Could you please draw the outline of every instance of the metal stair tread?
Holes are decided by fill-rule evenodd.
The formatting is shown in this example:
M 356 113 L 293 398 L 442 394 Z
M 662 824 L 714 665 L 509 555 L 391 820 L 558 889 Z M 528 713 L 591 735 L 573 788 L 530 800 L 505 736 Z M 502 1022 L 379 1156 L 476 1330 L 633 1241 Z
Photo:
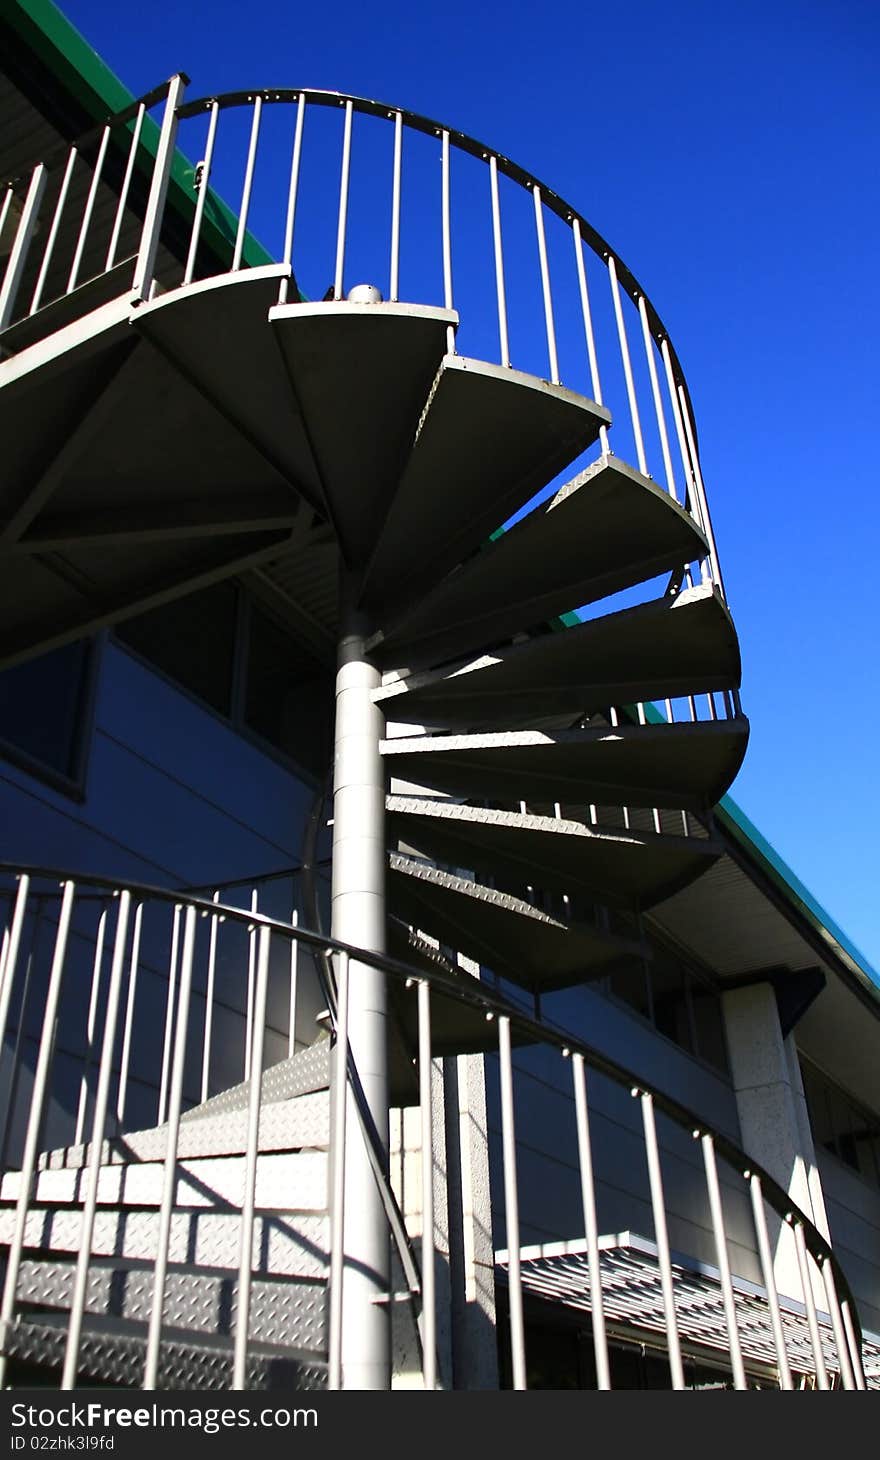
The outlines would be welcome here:
M 449 669 L 422 672 L 387 681 L 373 696 L 390 718 L 447 728 L 491 728 L 539 722 L 548 717 L 589 713 L 607 707 L 739 686 L 740 660 L 735 632 L 728 612 L 716 589 L 702 584 L 670 598 L 659 599 L 535 636 L 520 644 L 493 651 Z
M 447 346 L 447 331 L 459 322 L 454 311 L 408 304 L 334 302 L 282 305 L 270 309 L 269 317 L 308 436 L 326 509 L 336 528 L 341 550 L 349 564 L 362 564 L 369 558 L 406 464 L 421 415 Z
M 327 1153 L 322 1151 L 268 1153 L 257 1157 L 256 1204 L 261 1210 L 326 1212 L 327 1202 Z M 192 1208 L 227 1209 L 241 1205 L 246 1158 L 237 1154 L 187 1159 L 177 1163 L 175 1206 L 178 1210 Z M 122 1208 L 160 1206 L 162 1195 L 164 1161 L 146 1161 L 102 1166 L 98 1173 L 98 1205 Z M 74 1168 L 41 1171 L 36 1175 L 33 1199 L 39 1203 L 70 1204 L 83 1202 L 89 1183 L 88 1173 Z M 17 1201 L 19 1189 L 19 1172 L 7 1171 L 0 1182 L 0 1202 Z
M 192 382 L 244 436 L 257 444 L 262 454 L 273 460 L 288 482 L 314 506 L 321 506 L 321 485 L 302 418 L 292 394 L 274 333 L 267 325 L 270 310 L 277 304 L 280 280 L 290 278 L 290 269 L 283 265 L 268 265 L 187 284 L 135 308 L 131 322 L 139 335 L 160 351 L 182 377 Z
M 329 1097 L 326 1091 L 319 1091 L 295 1097 L 291 1100 L 263 1104 L 260 1113 L 258 1149 L 261 1153 L 310 1149 L 327 1149 L 329 1145 Z M 176 1150 L 178 1159 L 201 1156 L 242 1154 L 246 1149 L 249 1114 L 245 1108 L 181 1123 Z M 168 1126 L 162 1125 L 122 1134 L 103 1143 L 102 1164 L 126 1164 L 165 1158 Z M 39 1169 L 84 1168 L 90 1159 L 91 1145 L 87 1144 L 56 1149 L 40 1156 Z
M 251 1276 L 249 1332 L 254 1340 L 318 1352 L 326 1346 L 326 1281 L 319 1277 L 294 1278 L 259 1274 Z M 223 1336 L 234 1328 L 238 1302 L 239 1273 L 236 1269 L 204 1268 L 193 1265 L 169 1264 L 166 1274 L 163 1312 L 165 1325 L 197 1334 Z M 85 1311 L 96 1318 L 139 1322 L 149 1314 L 153 1291 L 154 1270 L 151 1262 L 100 1256 L 90 1260 Z M 17 1299 L 26 1308 L 68 1309 L 77 1265 L 74 1253 L 25 1258 L 20 1266 Z
M 453 804 L 447 802 L 388 795 L 386 802 L 388 839 L 416 849 L 449 866 L 479 870 L 550 890 L 579 893 L 629 905 L 636 898 L 646 907 L 688 883 L 720 855 L 721 846 L 709 838 L 593 828 L 579 821 Z
M 690 516 L 657 483 L 612 456 L 603 456 L 508 530 L 484 546 L 420 600 L 409 604 L 399 621 L 385 624 L 376 652 L 379 663 L 390 666 L 403 653 L 410 666 L 441 662 L 485 644 L 510 638 L 514 633 L 703 557 L 707 550 L 706 537 Z
M 388 895 L 390 907 L 403 919 L 490 968 L 496 974 L 533 991 L 549 991 L 588 981 L 591 974 L 600 978 L 609 960 L 641 954 L 640 944 L 580 921 L 565 922 L 509 893 L 489 888 L 471 880 L 392 853 L 389 858 Z
M 748 737 L 748 721 L 740 719 L 545 731 L 529 730 L 462 735 L 430 735 L 384 740 L 380 747 L 392 774 L 456 796 L 478 796 L 497 799 L 566 801 L 700 809 L 717 801 L 731 783 L 742 762 Z
M 326 1213 L 265 1213 L 256 1211 L 252 1251 L 252 1270 L 262 1275 L 320 1278 L 326 1276 L 329 1246 L 329 1220 Z M 240 1213 L 236 1211 L 214 1211 L 207 1208 L 192 1208 L 172 1213 L 169 1259 L 172 1263 L 236 1270 L 239 1262 Z M 98 1207 L 91 1254 L 148 1261 L 154 1260 L 159 1220 L 158 1209 Z M 80 1244 L 82 1212 L 80 1207 L 36 1206 L 28 1214 L 24 1240 L 26 1249 L 46 1255 L 77 1252 Z M 8 1245 L 15 1226 L 15 1209 L 10 1205 L 0 1206 L 0 1246 Z
M 377 620 L 421 598 L 425 590 L 481 544 L 515 510 L 529 500 L 595 440 L 600 427 L 611 420 L 608 412 L 586 397 L 522 372 L 459 356 L 445 356 L 410 457 L 363 581 L 362 600 Z
M 232 1376 L 232 1342 L 182 1329 L 163 1329 L 157 1381 L 159 1388 L 229 1390 Z M 142 1384 L 146 1341 L 146 1325 L 107 1320 L 95 1321 L 92 1314 L 84 1316 L 79 1365 L 79 1374 L 130 1388 Z M 247 1371 L 248 1387 L 259 1389 L 281 1387 L 298 1390 L 326 1388 L 326 1356 L 272 1344 L 249 1343 Z M 46 1312 L 18 1319 L 7 1329 L 6 1354 L 51 1367 L 61 1367 L 67 1342 L 67 1317 Z

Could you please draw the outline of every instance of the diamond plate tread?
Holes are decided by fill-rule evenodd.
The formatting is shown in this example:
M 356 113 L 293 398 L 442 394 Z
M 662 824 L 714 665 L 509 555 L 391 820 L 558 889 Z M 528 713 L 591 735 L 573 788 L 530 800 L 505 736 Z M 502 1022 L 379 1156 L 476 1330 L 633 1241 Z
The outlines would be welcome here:
M 329 1088 L 330 1066 L 330 1039 L 324 1039 L 264 1071 L 261 1084 L 261 1106 L 294 1098 L 298 1096 Z M 187 1111 L 182 1117 L 182 1123 L 237 1110 L 246 1110 L 249 1102 L 250 1081 L 245 1081 L 218 1094 Z
M 389 857 L 388 904 L 396 915 L 525 988 L 547 991 L 586 981 L 593 969 L 600 978 L 608 961 L 624 956 L 641 956 L 640 944 L 608 934 L 586 923 L 560 921 L 517 897 L 396 854 Z
M 327 1275 L 330 1225 L 326 1216 L 307 1214 L 255 1214 L 251 1264 L 255 1274 L 318 1279 Z M 237 1268 L 239 1263 L 240 1214 L 192 1210 L 172 1213 L 169 1253 L 169 1262 L 206 1268 Z M 159 1214 L 156 1210 L 97 1210 L 91 1251 L 97 1256 L 153 1261 L 156 1253 Z M 76 1253 L 81 1245 L 82 1213 L 76 1208 L 36 1208 L 29 1212 L 25 1230 L 24 1247 L 31 1251 Z M 15 1210 L 11 1207 L 0 1209 L 0 1246 L 9 1245 L 14 1230 Z
M 548 718 L 581 716 L 619 705 L 739 687 L 741 676 L 739 648 L 732 620 L 716 589 L 702 584 L 670 598 L 665 597 L 535 637 L 522 644 L 494 651 L 453 669 L 415 673 L 382 686 L 373 696 L 391 719 L 448 728 L 487 729 L 539 724 Z
M 542 504 L 488 544 L 419 601 L 409 604 L 399 620 L 385 626 L 383 641 L 376 649 L 377 662 L 387 667 L 404 662 L 411 668 L 435 664 L 502 640 L 564 612 L 601 599 L 705 556 L 708 550 L 705 536 L 690 516 L 660 486 L 613 456 L 602 457 L 561 489 L 548 504 Z
M 254 1341 L 276 1343 L 319 1352 L 327 1347 L 327 1290 L 323 1279 L 309 1282 L 257 1277 L 251 1280 L 249 1334 Z M 168 1326 L 221 1335 L 232 1333 L 237 1319 L 237 1276 L 228 1272 L 170 1268 L 166 1277 L 163 1315 Z M 119 1259 L 97 1258 L 90 1267 L 86 1298 L 87 1313 L 148 1323 L 153 1304 L 154 1270 L 150 1263 L 137 1264 Z M 24 1259 L 20 1269 L 17 1293 L 18 1304 L 70 1310 L 76 1262 L 72 1259 Z
M 526 503 L 596 439 L 601 426 L 611 421 L 607 410 L 579 394 L 517 370 L 459 356 L 445 356 L 407 464 L 364 579 L 363 601 L 379 623 L 422 598 L 426 589 L 472 552 L 514 511 Z M 350 479 L 361 480 L 361 471 Z
M 462 735 L 427 735 L 386 740 L 379 746 L 392 774 L 455 796 L 487 798 L 498 801 L 516 800 L 609 804 L 699 810 L 716 803 L 732 783 L 742 763 L 748 739 L 748 721 L 742 719 L 546 731 L 528 730 Z
M 323 1090 L 266 1105 L 260 1111 L 258 1150 L 262 1153 L 308 1149 L 327 1149 L 329 1145 L 329 1094 Z M 242 1109 L 181 1124 L 177 1147 L 178 1159 L 202 1156 L 243 1154 L 247 1149 L 248 1110 Z M 102 1164 L 117 1164 L 164 1159 L 166 1153 L 167 1125 L 133 1132 L 103 1143 Z M 40 1169 L 82 1168 L 88 1164 L 91 1148 L 88 1144 L 55 1150 L 40 1157 Z
M 614 832 L 590 828 L 582 822 L 401 796 L 386 797 L 388 837 L 450 866 L 470 869 L 546 889 L 629 903 L 636 897 L 645 907 L 686 885 L 711 865 L 721 852 L 721 846 L 707 837 L 686 837 L 648 832 Z
M 324 1212 L 327 1205 L 327 1153 L 321 1152 L 262 1154 L 257 1161 L 255 1205 L 263 1210 Z M 175 1203 L 176 1208 L 243 1206 L 246 1160 L 242 1156 L 230 1156 L 188 1160 L 179 1164 Z M 165 1165 L 156 1161 L 101 1167 L 98 1176 L 98 1203 L 104 1205 L 143 1207 L 160 1205 Z M 41 1203 L 83 1202 L 89 1184 L 87 1171 L 66 1169 L 43 1171 L 36 1176 L 34 1200 Z M 19 1172 L 5 1174 L 0 1189 L 0 1200 L 13 1201 L 18 1198 Z
M 230 1343 L 203 1334 L 197 1341 L 191 1333 L 165 1329 L 161 1340 L 156 1388 L 161 1390 L 200 1389 L 226 1391 L 232 1388 L 233 1360 Z M 142 1386 L 145 1360 L 145 1327 L 120 1323 L 112 1329 L 89 1317 L 83 1324 L 78 1378 L 133 1388 Z M 251 1344 L 248 1356 L 246 1383 L 248 1389 L 318 1390 L 326 1388 L 327 1374 L 324 1356 L 269 1345 Z M 63 1363 L 67 1338 L 67 1319 L 44 1313 L 37 1319 L 20 1320 L 8 1327 L 4 1351 L 9 1356 L 57 1370 Z

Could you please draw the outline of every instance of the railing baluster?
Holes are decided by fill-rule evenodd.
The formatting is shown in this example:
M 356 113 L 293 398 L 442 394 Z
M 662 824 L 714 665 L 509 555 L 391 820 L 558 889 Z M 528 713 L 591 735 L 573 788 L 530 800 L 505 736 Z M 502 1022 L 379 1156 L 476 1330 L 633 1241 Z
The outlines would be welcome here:
M 237 1309 L 234 1346 L 233 1389 L 244 1390 L 247 1386 L 247 1360 L 252 1279 L 254 1215 L 257 1173 L 268 977 L 271 932 L 264 926 L 259 932 L 259 942 L 249 1097 L 245 1177 L 241 1211 Z
M 181 906 L 176 904 L 173 915 L 171 946 L 169 960 L 168 985 L 158 1108 L 157 1124 L 164 1123 L 166 1116 L 166 1107 L 171 1056 L 173 1023 L 178 961 Z
M 115 264 L 124 216 L 145 114 L 145 107 L 142 102 L 138 108 L 131 140 L 127 162 L 105 263 L 105 271 L 109 271 Z
M 672 1386 L 673 1390 L 684 1390 L 685 1383 L 674 1303 L 674 1288 L 666 1219 L 663 1187 L 652 1095 L 637 1089 L 632 1092 L 640 1097 L 655 1234 L 658 1256 Z
M 37 893 L 33 928 L 31 933 L 29 950 L 25 965 L 23 984 L 16 1022 L 15 1038 L 11 1056 L 11 1074 L 9 1092 L 2 1113 L 2 1140 L 0 1144 L 0 1171 L 6 1168 L 8 1153 L 8 1145 L 12 1127 L 12 1122 L 16 1109 L 21 1068 L 20 1057 L 21 1046 L 26 1034 L 30 989 L 45 912 L 46 897 Z
M 559 384 L 560 380 L 550 279 L 543 215 L 543 201 L 540 187 L 536 184 L 532 188 L 543 297 L 550 377 L 552 383 Z
M 584 329 L 591 375 L 591 388 L 594 401 L 599 405 L 603 404 L 602 392 L 590 302 L 583 253 L 583 246 L 579 219 L 575 216 L 572 221 L 573 238 Z M 603 424 L 600 428 L 599 435 L 602 454 L 609 454 L 608 430 Z
M 38 1149 L 43 1122 L 55 1036 L 56 1022 L 74 898 L 76 889 L 73 881 L 63 883 L 63 893 L 47 991 L 38 1053 L 33 1082 L 24 1147 L 18 1178 L 18 1189 L 13 1230 L 7 1253 L 6 1271 L 0 1317 L 3 1333 L 13 1318 L 27 1222 L 34 1186 Z M 5 1386 L 7 1358 L 0 1352 L 0 1388 Z
M 48 176 L 46 166 L 40 162 L 34 169 L 20 217 L 16 234 L 8 260 L 0 293 L 0 332 L 10 324 L 14 313 L 17 296 L 25 266 L 30 245 L 36 229 L 41 204 Z
M 353 112 L 351 99 L 345 103 L 345 112 L 339 198 L 336 257 L 333 298 L 338 301 L 343 298 L 343 284 L 350 166 L 352 121 Z
M 519 1221 L 510 1022 L 509 1016 L 502 1015 L 498 1020 L 504 1187 L 505 1197 L 505 1220 L 508 1250 L 508 1272 L 512 1377 L 514 1390 L 525 1390 L 527 1386 L 521 1270 Z
M 128 991 L 122 1043 L 116 1111 L 118 1128 L 123 1128 L 131 1050 L 131 1041 L 138 973 L 143 910 L 143 903 L 139 902 L 135 911 L 129 971 Z
M 246 1002 L 246 1018 L 244 1062 L 244 1080 L 250 1079 L 250 1066 L 252 1038 L 256 964 L 256 928 L 252 924 L 248 931 L 248 968 Z M 258 890 L 253 888 L 251 896 L 251 912 L 255 914 L 258 910 Z
M 247 159 L 239 213 L 239 218 L 233 257 L 232 271 L 236 272 L 241 268 L 241 264 L 252 190 L 263 100 L 261 95 L 257 94 L 255 98 Z
M 430 997 L 430 984 L 424 978 L 418 982 L 418 1033 L 421 1181 L 422 1207 L 422 1259 L 421 1264 L 423 1331 L 423 1385 L 425 1390 L 435 1390 L 437 1386 L 436 1289 L 434 1234 L 432 1084 Z
M 719 1270 L 734 1386 L 738 1390 L 746 1390 L 747 1386 L 737 1323 L 736 1312 L 728 1254 L 722 1202 L 713 1137 L 709 1132 L 701 1132 L 700 1136 L 713 1230 L 717 1262 Z
M 168 1118 L 168 1129 L 163 1174 L 163 1185 L 159 1215 L 153 1287 L 146 1350 L 143 1389 L 155 1389 L 157 1385 L 166 1278 L 170 1243 L 171 1225 L 177 1179 L 177 1154 L 192 981 L 196 918 L 195 908 L 186 908 L 178 1010 Z
M 389 301 L 396 302 L 399 296 L 400 211 L 401 201 L 402 143 L 402 113 L 398 110 L 395 114 L 394 127 L 393 172 L 392 185 L 392 209 L 390 255 Z
M 7 184 L 6 189 L 0 209 L 0 236 L 2 236 L 11 207 L 14 196 L 14 189 L 12 184 Z
M 866 1383 L 860 1348 L 856 1333 L 849 1302 L 844 1297 L 840 1304 L 842 1316 L 857 1388 L 861 1390 L 866 1390 Z
M 219 920 L 215 913 L 211 918 L 205 1000 L 205 1016 L 203 1038 L 201 1091 L 200 1098 L 203 1103 L 208 1097 L 210 1063 L 215 987 L 215 976 L 217 944 Z M 219 903 L 219 890 L 212 895 L 215 904 Z
M 716 546 L 703 482 L 692 424 L 683 387 L 678 387 L 679 402 L 693 471 L 693 478 L 699 503 L 701 521 L 708 543 L 713 582 L 717 585 L 723 597 L 725 597 L 723 581 L 718 560 Z
M 288 1025 L 288 1057 L 292 1057 L 296 1049 L 296 1025 L 297 1003 L 299 948 L 299 941 L 295 935 L 290 941 L 289 957 L 290 961 L 289 1006 Z M 294 908 L 291 915 L 291 925 L 295 930 L 298 926 L 298 911 Z
M 331 1165 L 330 1236 L 328 1345 L 328 1390 L 339 1390 L 342 1386 L 342 1306 L 344 1270 L 344 1233 L 346 1114 L 348 1083 L 347 1071 L 349 1042 L 348 1025 L 349 957 L 344 950 L 337 955 L 337 996 L 336 1035 L 331 1074 L 331 1118 L 332 1124 Z
M 39 309 L 56 243 L 61 220 L 78 153 L 74 145 L 70 150 L 64 174 L 62 179 L 49 233 L 43 254 L 40 269 L 32 297 L 29 314 L 33 315 Z
M 853 1390 L 857 1387 L 849 1350 L 849 1346 L 844 1326 L 831 1262 L 826 1259 L 819 1265 L 826 1294 L 838 1358 L 840 1373 L 844 1389 Z
M 105 908 L 99 919 L 93 965 L 87 1022 L 86 1041 L 73 1145 L 79 1146 L 83 1139 L 89 1088 L 89 1081 L 95 1038 L 95 1028 L 102 970 L 103 954 L 107 917 L 107 912 Z
M 793 1385 L 780 1310 L 771 1249 L 764 1210 L 764 1201 L 761 1180 L 757 1174 L 746 1171 L 744 1177 L 748 1183 L 764 1286 L 766 1291 L 778 1368 L 780 1390 L 792 1391 Z
M 451 310 L 453 306 L 452 257 L 451 248 L 451 189 L 450 166 L 450 143 L 449 132 L 444 130 L 441 135 L 441 219 L 444 301 L 444 308 Z M 447 331 L 447 349 L 450 354 L 454 352 L 455 344 L 455 329 L 450 325 Z
M 583 1055 L 576 1052 L 572 1057 L 572 1068 L 576 1113 L 581 1190 L 588 1255 L 592 1331 L 598 1390 L 611 1390 L 611 1383 L 602 1291 L 598 1230 L 584 1059 Z
M 292 154 L 286 218 L 283 262 L 287 268 L 292 268 L 292 259 L 303 132 L 307 101 L 305 92 L 301 92 L 298 97 L 297 106 L 297 114 Z M 279 304 L 287 303 L 289 295 L 289 278 L 283 278 L 280 283 L 279 292 Z
M 97 1206 L 113 1060 L 131 898 L 129 891 L 122 891 L 119 900 L 98 1079 L 89 1153 L 87 1185 L 81 1225 L 77 1262 L 70 1302 L 70 1314 L 61 1388 L 72 1389 L 75 1385 Z
M 796 1254 L 814 1359 L 817 1384 L 820 1389 L 827 1390 L 830 1386 L 820 1334 L 808 1262 L 808 1256 L 802 1224 L 795 1219 L 790 1222 L 794 1235 Z
M 198 193 L 183 281 L 184 285 L 190 284 L 194 276 L 196 259 L 204 211 L 208 193 L 219 112 L 219 105 L 215 100 L 211 106 L 209 124 L 204 157 L 201 164 Z
M 2 963 L 0 967 L 0 1054 L 5 1048 L 8 1014 L 17 967 L 22 931 L 27 911 L 27 904 L 30 886 L 30 878 L 26 875 L 22 875 L 19 880 L 15 903 Z
M 489 159 L 490 186 L 491 198 L 497 306 L 501 364 L 506 367 L 510 367 L 510 361 L 504 268 L 497 166 L 497 158 L 492 154 Z
M 612 298 L 622 362 L 624 371 L 632 427 L 636 449 L 639 468 L 643 475 L 649 475 L 646 459 L 637 399 L 635 389 L 626 329 L 621 303 L 616 261 L 613 255 L 609 253 L 607 261 Z
M 77 284 L 83 256 L 96 200 L 110 135 L 110 125 L 104 127 L 98 154 L 86 203 L 66 290 L 69 295 L 74 290 Z
M 187 78 L 181 74 L 170 79 L 142 231 L 132 288 L 134 295 L 145 300 L 149 298 L 155 281 L 155 267 L 168 188 L 173 164 L 178 123 L 178 110 L 185 92 Z
M 668 492 L 674 500 L 679 501 L 676 488 L 669 445 L 666 423 L 662 403 L 645 297 L 640 294 L 638 302 L 638 307 L 642 325 L 642 331 L 660 441 Z

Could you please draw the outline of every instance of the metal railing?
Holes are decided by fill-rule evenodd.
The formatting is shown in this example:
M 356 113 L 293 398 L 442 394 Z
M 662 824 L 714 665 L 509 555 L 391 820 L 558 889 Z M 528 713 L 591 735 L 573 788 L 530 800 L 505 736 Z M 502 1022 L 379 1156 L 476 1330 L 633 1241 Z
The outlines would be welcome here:
M 92 277 L 114 267 L 123 220 L 133 212 L 141 225 L 130 285 L 135 299 L 245 268 L 256 259 L 277 260 L 290 274 L 279 281 L 280 305 L 310 296 L 342 301 L 352 284 L 374 282 L 390 301 L 441 305 L 460 314 L 459 334 L 450 326 L 449 347 L 563 384 L 611 409 L 615 425 L 601 430 L 599 444 L 652 477 L 700 526 L 709 546 L 698 572 L 724 590 L 699 458 L 695 423 L 687 382 L 667 330 L 639 281 L 585 217 L 533 174 L 473 138 L 419 114 L 359 97 L 309 89 L 277 89 L 230 93 L 184 102 L 185 77 L 177 76 L 70 148 L 36 165 L 30 178 L 8 185 L 0 203 L 0 220 L 20 216 L 0 290 L 0 329 L 49 300 L 46 283 L 64 224 L 73 256 L 61 292 L 71 294 L 83 278 L 83 254 L 107 157 L 120 154 L 120 134 L 129 148 L 122 175 L 110 180 L 119 198 L 104 260 L 92 258 Z M 147 109 L 164 95 L 162 127 L 145 163 L 142 130 Z M 86 199 L 70 195 L 70 183 L 82 155 L 93 157 Z M 21 299 L 26 267 L 33 292 Z M 221 202 L 221 193 L 233 200 L 235 214 Z M 146 184 L 132 195 L 132 176 Z
M 526 1387 L 527 1359 L 520 1244 L 515 1043 L 531 1044 L 570 1066 L 597 1383 L 610 1388 L 609 1338 L 604 1315 L 596 1191 L 602 1175 L 593 1162 L 587 1076 L 627 1089 L 638 1104 L 663 1301 L 666 1347 L 672 1388 L 685 1388 L 657 1117 L 699 1140 L 726 1327 L 726 1352 L 720 1355 L 737 1389 L 749 1386 L 728 1251 L 719 1163 L 749 1198 L 779 1387 L 789 1390 L 805 1380 L 803 1344 L 793 1346 L 780 1309 L 768 1223 L 786 1222 L 793 1231 L 811 1350 L 809 1382 L 818 1387 L 865 1388 L 858 1317 L 850 1287 L 828 1243 L 782 1187 L 725 1136 L 693 1112 L 579 1039 L 529 1017 L 474 977 L 437 968 L 415 967 L 262 914 L 174 891 L 43 868 L 2 865 L 8 916 L 0 950 L 0 1031 L 12 1122 L 3 1165 L 21 1172 L 4 1194 L 14 1205 L 0 1318 L 4 1373 L 14 1327 L 29 1316 L 19 1300 L 19 1279 L 26 1250 L 42 1247 L 29 1222 L 45 1151 L 78 1140 L 87 1177 L 80 1189 L 81 1224 L 69 1308 L 62 1386 L 73 1387 L 79 1370 L 90 1266 L 94 1260 L 98 1178 L 109 1140 L 141 1120 L 146 1107 L 166 1131 L 142 1383 L 156 1387 L 163 1334 L 163 1308 L 177 1187 L 182 1114 L 217 1086 L 203 1075 L 212 1044 L 209 989 L 220 963 L 220 937 L 236 940 L 231 980 L 238 1036 L 224 1040 L 224 1056 L 232 1055 L 227 1083 L 249 1076 L 244 1180 L 239 1204 L 238 1298 L 233 1327 L 233 1388 L 245 1387 L 250 1346 L 250 1294 L 263 1073 L 288 1052 L 287 1033 L 273 1021 L 273 986 L 280 966 L 283 1004 L 295 1002 L 287 977 L 296 957 L 333 960 L 335 985 L 326 987 L 334 1036 L 332 1059 L 328 1374 L 331 1388 L 341 1386 L 341 1369 L 345 1142 L 365 1138 L 412 1299 L 419 1311 L 423 1384 L 436 1388 L 437 1293 L 433 1280 L 433 1156 L 438 1116 L 430 1096 L 432 1010 L 437 999 L 452 1000 L 495 1029 L 498 1061 L 513 1388 Z M 421 1147 L 422 1278 L 420 1282 L 396 1200 L 388 1185 L 387 1158 L 371 1128 L 348 1046 L 349 961 L 379 968 L 416 1001 Z M 170 945 L 163 1018 L 149 1027 L 154 994 L 140 1007 L 146 976 L 159 974 Z M 152 1078 L 139 1077 L 148 1097 L 134 1117 L 130 1095 L 135 1058 L 145 1061 Z M 353 1092 L 360 1130 L 346 1123 L 346 1086 Z M 820 1325 L 815 1292 L 827 1299 L 828 1323 Z

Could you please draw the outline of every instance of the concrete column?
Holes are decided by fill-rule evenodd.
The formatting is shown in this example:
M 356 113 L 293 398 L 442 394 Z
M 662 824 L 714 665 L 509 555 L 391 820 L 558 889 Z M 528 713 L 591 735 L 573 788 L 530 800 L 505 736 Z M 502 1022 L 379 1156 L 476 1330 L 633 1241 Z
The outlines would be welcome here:
M 370 951 L 385 951 L 385 908 L 384 771 L 379 751 L 384 719 L 370 698 L 381 677 L 363 653 L 367 627 L 343 606 L 336 698 L 331 936 Z M 352 1093 L 348 1096 L 346 1153 L 342 1338 L 342 1385 L 350 1389 L 386 1389 L 390 1383 L 389 1235 L 383 1208 L 362 1139 Z M 372 1116 L 387 1155 L 388 1140 L 387 1025 L 385 975 L 353 960 L 350 970 L 349 1022 L 351 1051 Z
M 798 1110 L 803 1097 L 792 1036 L 783 1040 L 774 990 L 769 983 L 760 983 L 731 990 L 722 995 L 733 1083 L 735 1091 L 743 1148 L 786 1190 L 801 1210 L 823 1231 L 828 1230 L 817 1218 L 809 1174 L 815 1162 L 806 1109 Z M 802 1302 L 802 1291 L 792 1232 L 784 1223 L 773 1221 L 768 1210 L 768 1226 L 774 1250 L 774 1270 L 779 1293 Z
M 447 1151 L 451 1282 L 452 1290 L 452 1348 L 454 1388 L 468 1390 L 491 1390 L 499 1388 L 493 1244 L 484 1055 L 463 1055 L 445 1062 L 446 1084 Z

